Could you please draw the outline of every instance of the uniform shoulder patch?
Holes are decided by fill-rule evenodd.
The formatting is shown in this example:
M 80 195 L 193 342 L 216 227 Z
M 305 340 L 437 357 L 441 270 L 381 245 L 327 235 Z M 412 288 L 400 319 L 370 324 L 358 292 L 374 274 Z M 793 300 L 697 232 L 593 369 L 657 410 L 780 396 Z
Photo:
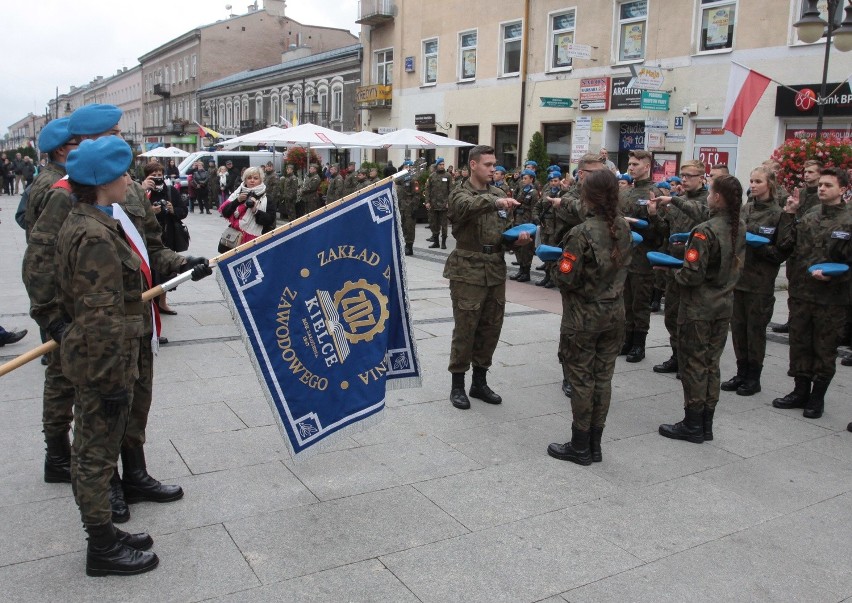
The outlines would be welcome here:
M 687 251 L 685 258 L 690 263 L 696 262 L 700 258 L 699 253 L 696 249 L 692 248 Z
M 693 236 L 698 239 L 702 240 L 706 240 L 708 238 L 707 237 L 704 233 L 700 232 L 695 232 Z
M 570 273 L 573 269 L 574 265 L 573 261 L 563 257 L 559 263 L 559 269 L 561 273 L 566 274 Z
M 568 251 L 564 251 L 563 253 L 563 257 L 571 261 L 575 261 L 576 260 L 576 256 Z
M 62 178 L 55 183 L 52 187 L 53 189 L 59 188 L 63 189 L 71 193 L 71 186 L 67 178 Z

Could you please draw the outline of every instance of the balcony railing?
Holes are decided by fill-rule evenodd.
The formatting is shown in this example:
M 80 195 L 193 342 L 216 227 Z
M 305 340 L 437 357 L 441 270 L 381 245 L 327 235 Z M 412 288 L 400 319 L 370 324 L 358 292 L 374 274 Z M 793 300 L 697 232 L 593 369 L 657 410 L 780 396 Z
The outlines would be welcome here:
M 390 0 L 361 0 L 359 3 L 359 18 L 356 22 L 360 24 L 373 26 L 374 27 L 380 26 L 393 20 L 396 14 L 397 9 L 395 3 Z

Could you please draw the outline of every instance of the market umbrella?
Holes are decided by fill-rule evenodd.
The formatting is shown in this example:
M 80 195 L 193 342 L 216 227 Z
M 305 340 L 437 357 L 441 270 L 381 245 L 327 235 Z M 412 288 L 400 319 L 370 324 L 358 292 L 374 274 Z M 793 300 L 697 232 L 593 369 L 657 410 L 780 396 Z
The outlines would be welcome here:
M 344 145 L 344 148 L 380 148 L 383 146 L 381 140 L 381 135 L 368 131 L 361 131 L 349 134 L 350 141 Z
M 139 155 L 145 157 L 175 158 L 184 158 L 191 154 L 177 147 L 158 147 Z
M 265 144 L 269 146 L 289 147 L 294 146 L 304 146 L 310 148 L 325 148 L 342 147 L 349 142 L 349 135 L 313 124 L 306 123 L 301 125 L 289 128 L 282 128 L 274 126 L 233 138 L 222 143 L 224 148 L 233 148 L 239 146 L 255 146 Z
M 460 147 L 475 146 L 474 144 L 438 135 L 428 132 L 411 129 L 400 129 L 381 136 L 379 141 L 383 148 L 427 149 L 438 147 Z

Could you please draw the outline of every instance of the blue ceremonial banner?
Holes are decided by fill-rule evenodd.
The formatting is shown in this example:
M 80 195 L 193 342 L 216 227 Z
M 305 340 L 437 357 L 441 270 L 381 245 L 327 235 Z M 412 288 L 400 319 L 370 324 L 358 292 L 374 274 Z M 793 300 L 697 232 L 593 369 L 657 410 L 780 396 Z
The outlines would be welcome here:
M 294 456 L 315 450 L 343 433 L 362 430 L 381 419 L 386 389 L 420 386 L 420 369 L 409 312 L 398 212 L 392 180 L 364 190 L 355 198 L 330 205 L 301 223 L 295 222 L 275 232 L 271 238 L 219 262 L 219 282 L 237 320 L 255 369 L 282 433 Z

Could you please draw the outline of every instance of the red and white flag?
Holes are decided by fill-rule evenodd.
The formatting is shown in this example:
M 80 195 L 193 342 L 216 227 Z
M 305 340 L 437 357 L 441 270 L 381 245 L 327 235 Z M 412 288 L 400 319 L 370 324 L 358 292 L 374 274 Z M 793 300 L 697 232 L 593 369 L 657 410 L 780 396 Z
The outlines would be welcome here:
M 737 136 L 741 136 L 747 122 L 769 84 L 771 80 L 766 76 L 732 62 L 724 116 L 724 129 L 733 133 Z

